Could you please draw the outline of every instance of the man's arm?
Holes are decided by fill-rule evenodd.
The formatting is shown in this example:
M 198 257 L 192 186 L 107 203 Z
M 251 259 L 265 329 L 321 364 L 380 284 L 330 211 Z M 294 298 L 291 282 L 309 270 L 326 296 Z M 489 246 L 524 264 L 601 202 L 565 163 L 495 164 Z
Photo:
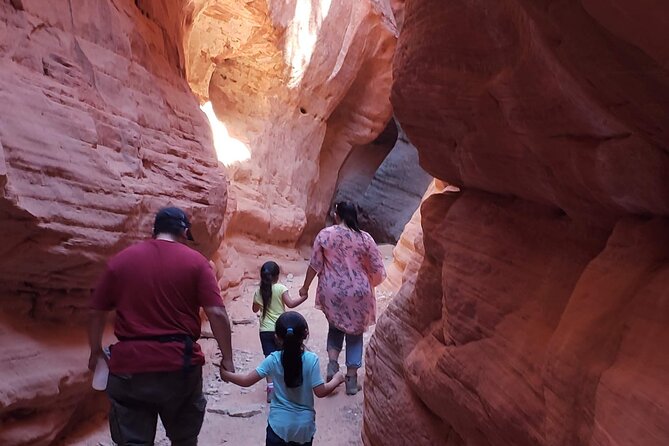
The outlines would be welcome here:
M 104 311 L 91 309 L 89 313 L 89 319 L 88 334 L 90 350 L 88 365 L 89 370 L 93 371 L 95 368 L 99 357 L 105 357 L 102 348 L 102 338 L 107 318 L 109 311 Z
M 212 331 L 215 338 L 222 353 L 222 358 L 221 367 L 230 372 L 234 373 L 235 370 L 233 360 L 231 341 L 231 327 L 229 317 L 224 306 L 210 306 L 204 308 L 206 314 L 209 320 Z
M 92 294 L 90 304 L 88 333 L 90 352 L 88 367 L 91 371 L 95 369 L 98 359 L 102 356 L 106 361 L 107 357 L 103 354 L 102 345 L 102 339 L 108 315 L 115 307 L 115 300 L 118 295 L 117 285 L 119 282 L 114 276 L 114 270 L 108 265 L 104 272 L 100 278 Z

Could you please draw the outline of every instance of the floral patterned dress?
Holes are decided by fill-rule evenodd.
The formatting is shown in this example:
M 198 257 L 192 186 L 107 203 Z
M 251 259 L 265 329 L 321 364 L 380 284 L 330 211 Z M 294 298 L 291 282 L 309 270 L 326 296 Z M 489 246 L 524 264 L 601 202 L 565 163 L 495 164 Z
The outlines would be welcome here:
M 375 323 L 376 317 L 376 300 L 374 288 L 384 280 L 386 275 L 381 254 L 371 235 L 365 232 L 359 233 L 339 225 L 335 225 L 321 230 L 314 241 L 310 265 L 318 273 L 318 284 L 316 296 L 316 307 L 322 310 L 330 324 L 348 334 L 362 334 L 367 327 Z

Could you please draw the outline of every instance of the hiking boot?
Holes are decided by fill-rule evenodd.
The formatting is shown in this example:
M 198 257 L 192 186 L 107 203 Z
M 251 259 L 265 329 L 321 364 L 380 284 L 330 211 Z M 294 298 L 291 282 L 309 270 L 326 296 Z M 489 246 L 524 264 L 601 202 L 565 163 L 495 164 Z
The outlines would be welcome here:
M 346 395 L 356 395 L 361 388 L 362 387 L 358 385 L 357 379 L 357 375 L 346 375 L 345 378 Z
M 331 360 L 328 363 L 327 367 L 326 382 L 330 382 L 335 374 L 340 370 L 339 362 Z

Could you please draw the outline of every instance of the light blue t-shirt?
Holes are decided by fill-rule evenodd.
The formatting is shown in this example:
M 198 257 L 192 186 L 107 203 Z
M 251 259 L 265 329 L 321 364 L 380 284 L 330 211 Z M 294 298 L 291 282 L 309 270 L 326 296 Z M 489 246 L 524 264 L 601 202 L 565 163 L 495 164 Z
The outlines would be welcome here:
M 284 371 L 281 361 L 282 351 L 275 351 L 266 358 L 256 369 L 257 373 L 263 378 L 271 375 L 274 385 L 274 396 L 270 404 L 269 424 L 276 434 L 286 442 L 305 443 L 311 441 L 316 431 L 313 388 L 325 383 L 320 375 L 320 368 L 318 356 L 311 352 L 304 352 L 302 357 L 303 371 L 303 382 L 301 386 L 296 388 L 287 388 L 284 381 Z

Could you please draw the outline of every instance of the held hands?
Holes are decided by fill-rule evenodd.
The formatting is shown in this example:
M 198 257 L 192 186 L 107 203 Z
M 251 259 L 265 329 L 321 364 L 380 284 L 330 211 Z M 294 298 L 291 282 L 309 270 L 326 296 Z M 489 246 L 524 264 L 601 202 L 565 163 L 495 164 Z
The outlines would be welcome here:
M 235 368 L 234 363 L 232 358 L 226 358 L 222 360 L 221 365 L 221 370 L 225 370 L 231 373 L 235 373 Z
M 227 383 L 230 382 L 230 375 L 234 374 L 228 371 L 221 365 L 220 368 L 220 375 L 222 380 Z
M 336 372 L 331 381 L 335 383 L 335 387 L 339 386 L 340 385 L 345 381 L 345 377 L 343 373 L 341 371 L 337 371 L 339 372 Z
M 221 361 L 220 368 L 220 375 L 222 380 L 229 383 L 229 376 L 235 373 L 235 367 L 232 358 L 226 358 Z
M 308 296 L 308 287 L 302 286 L 304 287 L 300 288 L 299 292 L 298 292 L 300 297 L 306 299 Z

